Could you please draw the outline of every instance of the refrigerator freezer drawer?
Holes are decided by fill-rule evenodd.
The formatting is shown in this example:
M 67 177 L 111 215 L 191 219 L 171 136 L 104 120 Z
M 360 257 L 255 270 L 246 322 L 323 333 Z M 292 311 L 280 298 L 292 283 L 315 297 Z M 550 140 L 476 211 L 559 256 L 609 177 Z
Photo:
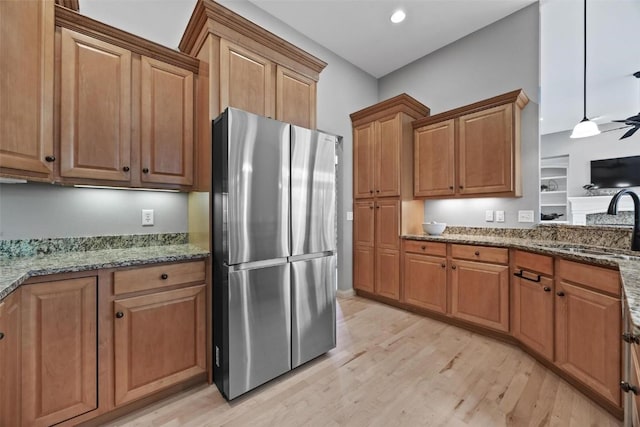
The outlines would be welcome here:
M 291 311 L 290 264 L 284 264 L 276 266 L 229 272 L 228 345 L 228 390 L 224 390 L 226 397 L 232 399 L 290 370 L 291 366 Z
M 328 351 L 336 346 L 336 255 L 325 257 L 305 260 L 291 263 L 292 275 L 292 364 L 294 368 Z
M 307 129 L 291 126 L 291 256 L 328 251 L 336 251 L 336 199 L 335 176 L 335 145 L 338 137 Z

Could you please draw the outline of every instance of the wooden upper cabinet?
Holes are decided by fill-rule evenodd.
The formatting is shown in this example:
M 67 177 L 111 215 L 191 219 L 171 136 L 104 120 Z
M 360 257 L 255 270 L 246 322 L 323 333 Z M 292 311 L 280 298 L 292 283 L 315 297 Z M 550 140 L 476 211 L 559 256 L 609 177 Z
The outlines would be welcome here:
M 52 180 L 54 154 L 53 136 L 53 83 L 54 47 L 54 4 L 52 0 L 42 1 L 0 1 L 0 175 L 19 177 L 38 180 Z
M 316 82 L 308 77 L 279 65 L 276 66 L 276 119 L 282 121 L 306 128 L 315 129 L 316 125 Z
M 433 198 L 462 197 L 521 197 L 520 113 L 529 100 L 522 90 L 517 90 L 463 107 L 414 121 L 412 125 L 414 129 L 415 141 L 415 184 L 414 193 L 416 197 Z
M 266 117 L 273 117 L 273 106 L 274 102 L 273 91 L 274 76 L 273 63 L 267 59 L 251 51 L 234 44 L 223 38 L 220 42 L 220 91 L 221 111 L 228 107 L 233 107 Z
M 62 28 L 61 32 L 60 77 L 60 176 L 70 178 L 82 178 L 112 181 L 129 181 L 131 164 L 131 52 L 118 46 Z
M 141 62 L 141 178 L 143 182 L 169 183 L 189 186 L 193 180 L 194 142 L 193 128 L 194 90 L 194 77 L 191 71 L 143 56 Z
M 400 113 L 377 120 L 377 124 L 375 143 L 376 144 L 374 161 L 375 165 L 374 169 L 375 193 L 376 197 L 400 196 L 400 154 L 402 135 L 402 126 Z
M 512 123 L 513 107 L 512 103 L 496 107 L 459 117 L 459 194 L 471 194 L 512 192 L 514 188 L 514 151 Z
M 455 176 L 454 172 L 455 152 L 455 120 L 451 119 L 417 129 L 414 134 L 414 144 L 415 148 L 414 161 L 414 196 L 419 197 L 453 195 L 455 191 Z
M 95 276 L 24 286 L 22 290 L 21 308 L 22 314 L 22 425 L 46 426 L 55 424 L 97 408 L 97 282 Z
M 375 136 L 375 122 L 371 122 L 361 126 L 355 127 L 353 131 L 354 159 L 353 159 L 354 164 L 353 191 L 355 199 L 373 197 L 375 184 L 374 179 Z

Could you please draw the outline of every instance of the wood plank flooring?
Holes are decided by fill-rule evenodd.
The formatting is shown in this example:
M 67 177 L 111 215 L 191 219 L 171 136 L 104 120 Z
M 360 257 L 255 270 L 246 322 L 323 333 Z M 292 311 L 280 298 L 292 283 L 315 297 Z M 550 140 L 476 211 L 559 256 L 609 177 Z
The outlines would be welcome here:
M 327 354 L 229 403 L 222 398 L 215 386 L 203 386 L 183 392 L 111 423 L 115 426 L 414 426 L 620 426 L 620 422 L 518 348 L 450 325 L 358 297 L 338 299 L 338 347 Z

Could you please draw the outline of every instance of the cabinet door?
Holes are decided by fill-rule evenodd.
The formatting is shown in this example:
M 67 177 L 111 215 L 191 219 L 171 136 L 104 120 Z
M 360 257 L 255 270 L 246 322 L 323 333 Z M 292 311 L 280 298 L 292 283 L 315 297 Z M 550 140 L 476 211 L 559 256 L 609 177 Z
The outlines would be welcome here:
M 400 241 L 399 237 L 400 221 L 400 200 L 377 200 L 375 204 L 376 228 L 375 232 L 376 240 L 376 247 L 382 249 L 399 250 Z
M 403 280 L 404 290 L 404 302 L 423 308 L 441 313 L 446 313 L 447 309 L 447 278 L 446 259 L 441 257 L 437 257 L 406 253 L 404 257 L 404 276 Z
M 400 144 L 402 137 L 401 119 L 400 114 L 396 114 L 377 121 L 376 138 L 375 173 L 374 171 L 375 191 L 375 195 L 380 197 L 395 196 L 400 196 Z
M 131 53 L 127 50 L 63 28 L 61 32 L 60 83 L 61 98 L 60 115 L 60 176 L 68 178 L 86 178 L 98 180 L 123 181 L 130 181 L 131 103 Z
M 476 194 L 509 192 L 514 191 L 514 153 L 513 122 L 513 104 L 507 104 L 459 117 L 459 194 Z
M 451 296 L 452 300 L 451 313 L 455 317 L 498 330 L 507 332 L 509 328 L 509 309 L 508 305 L 509 285 L 508 266 L 465 261 L 453 259 L 451 269 Z
M 282 121 L 307 128 L 315 129 L 316 125 L 316 82 L 309 78 L 279 65 L 276 69 L 276 119 Z
M 0 1 L 0 77 L 0 172 L 5 172 L 15 175 L 34 176 L 51 179 L 53 166 L 44 159 L 48 156 L 53 156 L 53 103 L 54 1 Z
M 233 107 L 266 117 L 273 117 L 274 91 L 274 83 L 273 64 L 268 60 L 255 53 L 240 47 L 226 40 L 220 39 L 220 112 L 229 107 Z
M 354 199 L 374 197 L 374 172 L 375 122 L 366 124 L 356 127 L 353 131 L 353 142 L 354 146 L 353 153 L 353 166 L 354 170 L 353 187 Z
M 375 271 L 374 256 L 374 246 L 368 246 L 354 245 L 353 262 L 353 285 L 355 289 L 374 293 L 374 275 Z
M 97 408 L 97 284 L 95 276 L 26 286 L 22 290 L 22 416 L 24 425 L 52 425 L 87 412 Z
M 21 290 L 17 290 L 0 303 L 0 426 L 20 426 L 20 390 L 21 384 L 20 347 L 21 340 L 19 295 Z
M 375 293 L 382 296 L 396 300 L 399 300 L 399 278 L 400 256 L 398 250 L 389 250 L 376 248 L 375 273 Z
M 620 406 L 621 356 L 621 300 L 581 288 L 562 281 L 557 285 L 556 309 L 556 364 L 570 374 L 616 405 Z
M 454 150 L 455 144 L 455 119 L 433 124 L 414 131 L 414 196 L 419 197 L 453 195 L 455 191 L 455 178 L 454 174 L 455 154 Z
M 143 56 L 141 60 L 141 182 L 191 185 L 193 181 L 193 148 L 194 144 L 193 129 L 193 101 L 194 85 L 193 72 Z
M 513 321 L 512 326 L 513 334 L 517 339 L 549 360 L 553 360 L 554 339 L 553 304 L 554 297 L 553 286 L 553 280 L 547 277 L 541 277 L 525 271 L 524 278 L 512 277 L 512 299 Z M 539 281 L 535 281 L 539 277 Z
M 191 287 L 114 301 L 115 404 L 120 405 L 137 399 L 206 371 L 205 328 L 206 323 L 205 306 L 205 285 Z
M 354 223 L 353 227 L 354 231 L 354 245 L 373 247 L 375 243 L 374 236 L 374 228 L 375 224 L 374 217 L 374 201 L 362 201 L 354 203 Z

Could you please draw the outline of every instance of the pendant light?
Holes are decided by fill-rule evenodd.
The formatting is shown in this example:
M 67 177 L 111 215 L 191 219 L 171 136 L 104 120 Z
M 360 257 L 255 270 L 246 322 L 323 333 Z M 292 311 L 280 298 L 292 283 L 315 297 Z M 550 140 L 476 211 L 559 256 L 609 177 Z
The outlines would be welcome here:
M 586 77 L 587 57 L 587 0 L 584 0 L 584 54 L 583 77 L 583 118 L 574 128 L 570 138 L 582 138 L 601 134 L 597 124 L 587 118 L 586 111 L 586 91 L 587 81 Z

